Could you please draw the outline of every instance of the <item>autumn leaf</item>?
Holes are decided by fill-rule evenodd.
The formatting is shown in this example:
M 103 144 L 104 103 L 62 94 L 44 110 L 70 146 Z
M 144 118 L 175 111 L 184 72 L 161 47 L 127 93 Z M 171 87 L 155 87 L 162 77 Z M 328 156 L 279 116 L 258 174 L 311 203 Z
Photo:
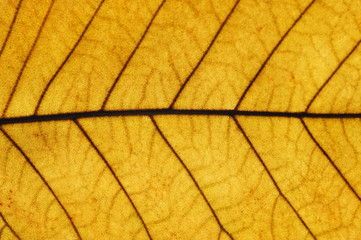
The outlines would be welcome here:
M 240 239 L 358 239 L 361 233 L 361 111 L 361 46 L 361 0 L 223 0 L 184 1 L 168 0 L 77 0 L 1 0 L 0 8 L 0 239 L 165 239 L 233 240 Z

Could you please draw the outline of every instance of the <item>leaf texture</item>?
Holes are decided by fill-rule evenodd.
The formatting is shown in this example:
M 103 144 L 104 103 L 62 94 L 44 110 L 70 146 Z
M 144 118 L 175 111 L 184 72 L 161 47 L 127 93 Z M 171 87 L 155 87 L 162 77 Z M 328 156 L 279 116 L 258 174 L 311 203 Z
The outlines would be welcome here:
M 208 239 L 221 240 L 256 239 L 358 239 L 361 233 L 361 165 L 360 124 L 361 2 L 357 0 L 268 0 L 183 1 L 175 0 L 128 1 L 104 0 L 43 0 L 2 0 L 0 7 L 0 239 L 150 239 Z

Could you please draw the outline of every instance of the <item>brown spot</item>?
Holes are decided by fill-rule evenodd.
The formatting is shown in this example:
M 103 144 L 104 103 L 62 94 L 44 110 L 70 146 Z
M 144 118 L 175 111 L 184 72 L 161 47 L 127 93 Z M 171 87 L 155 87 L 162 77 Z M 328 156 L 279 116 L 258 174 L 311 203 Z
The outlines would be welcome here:
M 293 73 L 291 73 L 291 79 L 290 79 L 293 83 L 295 81 L 295 77 Z
M 259 27 L 256 28 L 256 29 L 259 34 L 263 29 L 263 26 Z

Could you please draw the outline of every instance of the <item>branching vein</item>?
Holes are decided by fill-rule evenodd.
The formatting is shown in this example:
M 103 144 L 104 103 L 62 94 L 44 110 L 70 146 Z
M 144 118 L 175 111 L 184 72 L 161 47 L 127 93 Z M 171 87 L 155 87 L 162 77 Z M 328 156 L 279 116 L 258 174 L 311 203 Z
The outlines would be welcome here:
M 8 134 L 3 128 L 0 128 L 0 132 L 2 132 L 6 137 L 21 154 L 25 159 L 31 167 L 41 179 L 53 196 L 66 215 L 74 230 L 78 238 L 78 239 L 82 240 L 82 239 L 79 232 L 74 223 L 68 212 L 55 193 L 49 184 L 29 158 L 22 149 Z
M 293 211 L 306 229 L 313 238 L 314 239 L 316 239 L 315 235 L 312 232 L 308 226 L 288 199 L 284 194 L 278 185 L 268 168 L 263 160 L 248 137 L 236 118 L 234 116 L 233 119 L 238 128 L 242 133 L 244 137 L 257 157 L 260 162 L 269 176 L 280 195 L 287 203 L 292 209 Z
M 113 83 L 104 100 L 102 105 L 101 110 L 104 110 L 105 107 L 107 102 L 115 87 L 121 77 L 123 73 L 126 69 L 129 63 L 135 54 L 139 47 L 143 41 L 151 26 L 159 12 L 162 7 L 166 1 L 167 0 L 163 0 L 162 2 L 152 17 L 144 32 L 142 36 L 135 47 L 123 66 L 118 75 Z
M 153 116 L 149 116 L 151 120 L 157 131 L 169 148 L 173 153 L 186 171 L 204 200 L 211 211 L 216 221 L 220 227 L 220 229 L 224 231 L 232 240 L 234 239 L 230 233 L 225 229 L 218 217 L 215 211 L 209 202 L 207 198 L 197 182 L 193 175 L 184 162 L 167 139 L 159 127 L 155 120 Z
M 18 85 L 25 69 L 35 47 L 39 39 L 39 37 L 41 34 L 45 24 L 49 16 L 55 0 L 52 0 L 50 4 L 43 20 L 39 29 L 36 37 L 31 47 L 29 52 L 26 57 L 21 67 L 20 72 L 19 72 L 16 80 L 9 97 L 5 105 L 5 107 L 2 116 L 5 116 L 6 113 L 13 98 Z
M 206 56 L 212 47 L 216 40 L 219 35 L 234 11 L 235 11 L 236 8 L 240 0 L 237 0 L 229 13 L 225 19 L 222 23 L 220 27 L 211 41 L 205 52 L 204 52 L 202 56 L 195 67 L 194 68 L 180 88 L 169 107 L 169 109 L 172 109 L 173 107 L 186 85 L 192 77 L 197 70 L 200 65 L 203 61 Z
M 34 111 L 34 115 L 37 115 L 38 111 L 43 99 L 44 99 L 46 93 L 53 82 L 57 76 L 69 59 L 83 38 L 83 37 L 99 11 L 105 0 L 102 0 L 99 4 L 92 16 L 91 18 L 85 27 L 83 31 L 79 37 L 77 41 L 72 48 L 61 64 L 51 78 L 44 89 L 38 101 Z
M 238 108 L 248 92 L 264 68 L 267 64 L 278 48 L 282 43 L 287 36 L 296 25 L 301 19 L 308 10 L 313 4 L 316 1 L 314 0 L 304 9 L 304 10 L 295 21 L 287 31 L 282 37 L 276 45 L 263 63 L 259 69 L 256 74 L 250 82 L 243 93 L 234 109 L 238 109 Z
M 2 213 L 0 211 L 0 217 L 4 222 L 6 226 L 7 227 L 8 227 L 13 234 L 17 239 L 21 240 L 21 238 L 19 236 L 9 224 Z M 0 237 L 1 239 L 1 235 L 0 233 Z
M 347 186 L 358 200 L 361 201 L 361 199 L 360 197 L 355 190 L 348 181 L 344 175 L 327 153 L 318 142 L 313 135 L 302 118 L 300 120 L 303 126 L 310 137 L 316 145 L 321 151 L 326 158 L 327 158 L 329 162 L 337 172 L 345 183 L 346 183 Z
M 341 177 L 347 186 L 358 200 L 361 201 L 361 199 L 357 192 L 355 190 L 348 181 L 344 175 L 331 158 L 315 138 L 307 126 L 303 118 L 300 118 L 301 123 L 312 140 L 321 151 L 326 158 L 327 158 L 329 162 Z M 361 43 L 361 39 L 360 39 L 351 50 L 338 65 L 336 68 L 324 83 L 318 90 L 311 100 L 304 111 L 307 113 L 312 104 L 320 93 L 331 80 L 337 72 L 343 65 L 347 60 L 355 51 Z
M 152 240 L 152 238 L 146 224 L 145 223 L 143 219 L 133 201 L 123 185 L 120 181 L 113 169 L 110 165 L 108 161 L 106 160 L 104 156 L 96 146 L 94 142 L 92 141 L 90 137 L 85 130 L 77 120 L 74 120 L 74 122 L 86 138 L 98 155 L 103 161 L 113 176 L 131 204 L 141 222 L 150 240 Z
M 20 0 L 17 7 L 16 8 L 14 15 L 14 16 L 11 23 L 8 31 L 4 41 L 0 50 L 0 58 L 7 44 L 8 40 L 10 36 L 16 21 L 19 11 L 21 7 L 21 5 L 23 1 L 24 0 Z
M 308 104 L 305 110 L 305 112 L 307 112 L 311 106 L 312 104 L 320 93 L 330 81 L 336 73 L 342 66 L 345 62 L 354 52 L 357 49 L 361 42 L 361 38 L 345 57 L 338 65 L 336 68 L 329 77 L 324 83 L 318 90 L 311 100 Z

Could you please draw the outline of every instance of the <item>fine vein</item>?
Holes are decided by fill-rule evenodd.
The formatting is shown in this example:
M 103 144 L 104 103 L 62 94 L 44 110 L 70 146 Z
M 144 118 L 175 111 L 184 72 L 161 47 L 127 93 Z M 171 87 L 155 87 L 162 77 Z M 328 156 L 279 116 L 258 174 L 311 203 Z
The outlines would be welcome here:
M 74 120 L 74 122 L 80 130 L 85 137 L 86 137 L 88 141 L 96 152 L 97 152 L 98 156 L 102 159 L 105 164 L 110 171 L 114 178 L 117 182 L 120 187 L 126 196 L 128 200 L 131 204 L 141 222 L 150 240 L 152 240 L 152 238 L 146 225 L 136 206 L 135 205 L 130 196 L 123 185 L 120 181 L 118 177 L 116 175 L 113 169 L 110 165 L 108 161 L 106 160 L 104 156 L 96 146 L 94 142 L 92 141 L 90 137 L 85 130 L 77 120 Z
M 352 55 L 357 48 L 361 42 L 361 38 L 345 57 L 338 65 L 336 68 L 329 77 L 324 83 L 318 90 L 311 100 L 308 104 L 305 110 L 305 112 L 307 112 L 311 106 L 312 104 L 320 93 L 330 81 L 336 73 L 350 56 Z
M 0 50 L 0 58 L 7 44 L 8 40 L 10 36 L 16 21 L 19 11 L 21 7 L 21 5 L 23 1 L 24 0 L 20 0 L 17 7 L 16 8 L 14 15 L 14 16 L 11 23 L 8 31 L 4 41 Z
M 238 109 L 238 108 L 248 92 L 268 62 L 274 54 L 278 48 L 282 43 L 289 33 L 301 19 L 308 10 L 313 4 L 316 1 L 314 0 L 304 9 L 304 10 L 295 21 L 292 25 L 282 37 L 263 63 L 259 69 L 256 74 L 250 82 L 243 93 L 234 109 Z
M 33 52 L 41 34 L 43 30 L 45 24 L 49 16 L 55 0 L 52 0 L 48 8 L 44 18 L 38 31 L 35 39 L 21 67 L 20 72 L 19 72 L 16 80 L 9 97 L 5 105 L 5 107 L 2 116 L 6 116 L 5 115 L 14 96 L 14 95 L 19 83 L 22 76 L 29 60 L 32 55 L 32 51 Z
M 347 186 L 358 200 L 361 201 L 361 197 L 359 196 L 355 190 L 348 181 L 344 175 L 327 153 L 318 142 L 313 135 L 302 118 L 300 120 L 303 126 L 310 137 L 316 145 L 321 151 L 326 158 L 327 158 L 329 162 L 341 177 L 344 182 L 345 182 Z
M 280 188 L 272 175 L 270 171 L 261 157 L 248 137 L 238 121 L 234 116 L 233 119 L 238 128 L 242 133 L 244 137 L 257 157 L 260 162 L 263 166 L 268 175 L 271 179 L 273 183 L 280 195 L 287 203 L 292 209 L 293 211 L 306 229 L 313 238 L 314 239 L 316 239 L 315 235 L 312 232 L 308 226 L 296 210 L 288 199 L 284 194 Z
M 358 200 L 361 201 L 360 197 L 355 190 L 348 181 L 344 175 L 331 158 L 316 139 L 311 132 L 302 117 L 300 120 L 303 126 L 310 137 L 323 154 L 328 160 L 329 162 L 341 177 L 347 186 Z M 337 72 L 354 52 L 357 48 L 361 42 L 361 38 L 351 50 L 338 65 L 321 87 L 318 90 L 306 107 L 305 112 L 308 112 L 309 109 L 317 97 L 325 87 L 331 80 Z
M 113 83 L 104 100 L 102 104 L 101 110 L 104 110 L 105 107 L 107 102 L 115 87 L 121 77 L 123 73 L 126 69 L 129 63 L 135 54 L 137 50 L 138 50 L 140 45 L 144 39 L 156 17 L 158 14 L 160 10 L 166 1 L 167 0 L 163 0 L 162 2 L 152 17 L 144 32 L 142 36 L 135 47 L 123 66 L 118 75 Z
M 36 173 L 40 178 L 54 197 L 55 199 L 66 215 L 74 230 L 78 238 L 78 239 L 82 240 L 82 239 L 79 232 L 74 223 L 68 212 L 55 193 L 46 180 L 42 175 L 40 172 L 29 158 L 22 149 L 10 136 L 4 129 L 0 128 L 0 130 L 13 145 L 18 150 L 28 163 L 31 167 Z
M 5 224 L 13 234 L 16 238 L 20 240 L 21 238 L 19 236 L 9 224 L 1 212 L 0 213 L 0 217 L 3 221 Z M 0 233 L 0 237 L 1 239 L 1 235 Z
M 83 37 L 89 28 L 104 2 L 106 0 L 102 0 L 97 7 L 95 11 L 79 37 L 77 41 L 72 48 L 61 64 L 53 75 L 50 80 L 47 84 L 42 93 L 38 101 L 34 111 L 34 115 L 37 115 L 38 110 L 45 95 L 51 85 L 59 73 L 67 62 L 83 38 Z
M 215 35 L 211 41 L 211 42 L 206 50 L 203 54 L 202 56 L 195 67 L 194 68 L 180 88 L 169 107 L 169 109 L 172 109 L 173 107 L 186 85 L 192 77 L 193 75 L 197 70 L 200 65 L 203 61 L 206 56 L 212 47 L 216 40 L 219 35 L 234 11 L 235 11 L 236 8 L 240 0 L 237 0 L 229 13 L 225 19 L 222 23 L 220 27 Z
M 192 180 L 197 189 L 208 206 L 212 213 L 221 230 L 223 230 L 232 240 L 234 239 L 230 233 L 226 230 L 220 221 L 215 211 L 209 202 L 207 198 L 197 182 L 193 175 L 184 162 L 167 139 L 161 130 L 153 117 L 154 116 L 149 116 L 151 120 L 157 131 L 169 148 L 173 153 L 186 171 L 189 176 Z

